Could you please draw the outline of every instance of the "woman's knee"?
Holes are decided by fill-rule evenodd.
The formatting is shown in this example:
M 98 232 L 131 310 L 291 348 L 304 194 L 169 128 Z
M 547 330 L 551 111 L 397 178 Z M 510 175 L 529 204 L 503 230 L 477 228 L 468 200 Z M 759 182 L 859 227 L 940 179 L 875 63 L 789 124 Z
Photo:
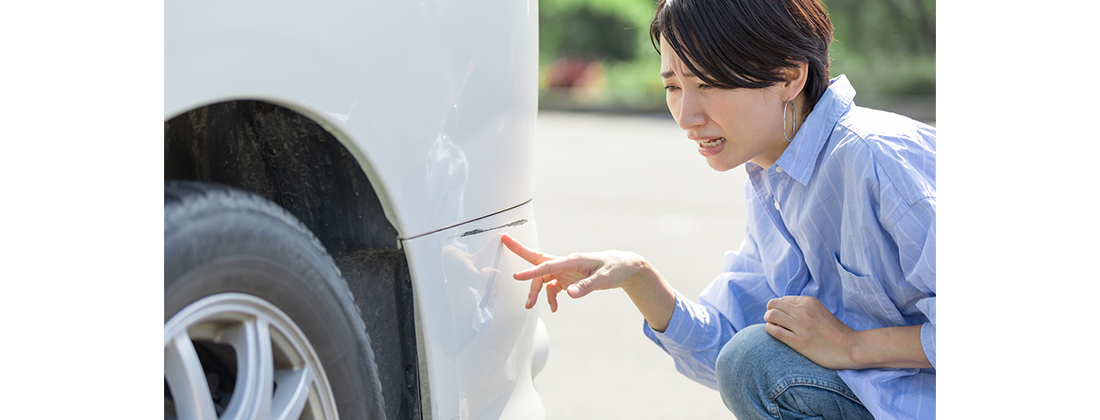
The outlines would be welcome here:
M 717 367 L 734 373 L 742 371 L 747 368 L 758 367 L 769 358 L 774 356 L 774 352 L 778 350 L 777 345 L 783 346 L 783 344 L 771 336 L 766 330 L 764 324 L 754 324 L 744 328 L 734 335 L 723 347 L 718 357 Z
M 716 373 L 719 391 L 726 406 L 740 417 L 742 411 L 751 407 L 759 409 L 766 403 L 762 400 L 769 382 L 767 367 L 778 349 L 775 345 L 786 346 L 768 334 L 763 324 L 755 324 L 742 329 L 725 344 L 719 354 L 716 365 Z
M 846 404 L 850 402 L 854 410 L 862 408 L 851 392 L 835 372 L 817 365 L 767 333 L 763 323 L 746 327 L 733 336 L 720 352 L 716 366 L 716 371 L 719 391 L 725 404 L 739 419 L 774 418 L 782 411 L 814 413 L 832 412 L 820 407 L 839 405 L 830 403 L 835 400 Z M 819 392 L 817 388 L 796 386 L 807 378 L 813 378 L 816 384 L 825 384 L 833 394 Z
M 762 329 L 760 324 L 755 324 L 747 327 L 737 332 L 723 347 L 718 356 L 718 367 L 732 367 L 748 356 L 747 349 L 760 340 L 758 336 L 761 331 L 766 335 L 766 330 Z

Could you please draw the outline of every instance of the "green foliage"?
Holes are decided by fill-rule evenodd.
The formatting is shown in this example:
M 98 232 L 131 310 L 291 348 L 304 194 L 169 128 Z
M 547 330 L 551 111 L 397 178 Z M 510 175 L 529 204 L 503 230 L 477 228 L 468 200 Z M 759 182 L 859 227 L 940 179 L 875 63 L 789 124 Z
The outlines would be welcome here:
M 648 31 L 648 26 L 654 15 L 655 11 L 656 1 L 644 0 L 543 0 L 539 2 L 539 13 L 552 16 L 556 16 L 562 13 L 588 6 L 598 11 L 616 16 L 635 25 L 644 26 Z
M 936 32 L 935 0 L 823 0 L 834 26 L 834 41 L 831 46 L 831 74 L 848 76 L 862 97 L 909 95 L 914 96 L 935 96 L 936 74 L 935 70 Z M 607 106 L 660 109 L 664 102 L 664 94 L 659 77 L 659 56 L 653 49 L 648 36 L 649 25 L 655 13 L 656 0 L 540 0 L 540 65 L 544 70 L 564 55 L 599 59 L 604 65 L 605 86 L 603 96 L 594 101 Z
M 839 47 L 862 55 L 883 54 L 898 56 L 919 56 L 934 55 L 936 38 L 935 31 L 935 2 L 926 0 L 879 0 L 875 1 L 855 0 L 824 0 L 834 27 L 834 48 Z
M 601 108 L 662 110 L 664 106 L 664 89 L 659 77 L 660 57 L 651 46 L 648 33 L 649 25 L 655 14 L 656 0 L 540 0 L 540 65 L 544 72 L 560 58 L 569 55 L 582 58 L 596 58 L 602 62 L 605 82 L 602 95 L 596 98 L 588 98 L 583 106 Z M 545 85 L 540 93 L 544 100 L 548 97 Z
M 667 111 L 665 100 L 665 90 L 659 75 L 660 69 L 660 57 L 650 46 L 650 50 L 640 51 L 639 57 L 633 61 L 616 63 L 605 66 L 605 71 L 607 82 L 605 94 L 601 105 L 608 108 L 621 109 L 633 109 L 643 111 L 663 112 Z
M 563 11 L 556 15 L 546 14 L 540 15 L 540 27 L 548 28 L 540 34 L 540 50 L 553 57 L 568 56 L 605 61 L 627 61 L 635 57 L 634 38 L 625 28 L 630 25 L 615 15 L 598 10 L 588 5 L 582 5 L 578 8 Z
M 834 41 L 830 48 L 832 75 L 846 74 L 858 91 L 872 96 L 889 95 L 927 96 L 935 95 L 935 57 L 936 45 L 934 0 L 825 0 L 834 28 Z
M 648 42 L 649 21 L 654 17 L 656 1 L 647 0 L 541 0 L 539 4 L 540 22 L 540 61 L 543 66 L 549 65 L 558 58 L 568 55 L 584 58 L 591 57 L 608 58 L 612 61 L 630 60 L 645 53 L 637 47 L 641 40 Z

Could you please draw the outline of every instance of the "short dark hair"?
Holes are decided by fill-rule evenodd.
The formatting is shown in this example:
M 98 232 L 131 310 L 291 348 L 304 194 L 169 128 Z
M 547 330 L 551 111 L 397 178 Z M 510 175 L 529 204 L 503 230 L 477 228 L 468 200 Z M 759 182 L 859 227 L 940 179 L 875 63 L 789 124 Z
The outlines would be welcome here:
M 660 53 L 660 39 L 663 34 L 669 46 L 694 74 L 706 83 L 722 88 L 764 88 L 783 81 L 781 70 L 794 67 L 800 62 L 806 62 L 808 66 L 807 80 L 803 90 L 806 94 L 805 118 L 828 88 L 829 80 L 829 61 L 828 48 L 833 38 L 831 22 L 823 6 L 816 0 L 660 0 L 655 17 L 650 26 L 651 42 Z

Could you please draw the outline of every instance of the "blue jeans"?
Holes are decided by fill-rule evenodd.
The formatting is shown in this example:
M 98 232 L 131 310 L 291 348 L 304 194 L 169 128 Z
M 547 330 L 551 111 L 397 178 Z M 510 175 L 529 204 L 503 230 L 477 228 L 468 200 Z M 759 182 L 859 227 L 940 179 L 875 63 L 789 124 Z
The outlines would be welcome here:
M 743 328 L 725 345 L 719 354 L 716 367 L 719 391 L 725 404 L 739 420 L 762 419 L 864 419 L 873 420 L 872 416 L 834 370 L 821 367 L 768 334 L 762 323 Z

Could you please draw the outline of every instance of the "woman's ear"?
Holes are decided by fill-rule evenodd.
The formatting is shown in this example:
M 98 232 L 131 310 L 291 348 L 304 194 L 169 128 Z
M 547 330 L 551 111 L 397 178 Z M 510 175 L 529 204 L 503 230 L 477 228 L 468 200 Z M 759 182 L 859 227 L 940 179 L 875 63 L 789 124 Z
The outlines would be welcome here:
M 782 97 L 786 100 L 794 100 L 802 92 L 808 77 L 808 64 L 805 62 L 799 62 L 793 67 L 782 69 L 781 71 L 785 80 L 781 85 L 782 89 Z

